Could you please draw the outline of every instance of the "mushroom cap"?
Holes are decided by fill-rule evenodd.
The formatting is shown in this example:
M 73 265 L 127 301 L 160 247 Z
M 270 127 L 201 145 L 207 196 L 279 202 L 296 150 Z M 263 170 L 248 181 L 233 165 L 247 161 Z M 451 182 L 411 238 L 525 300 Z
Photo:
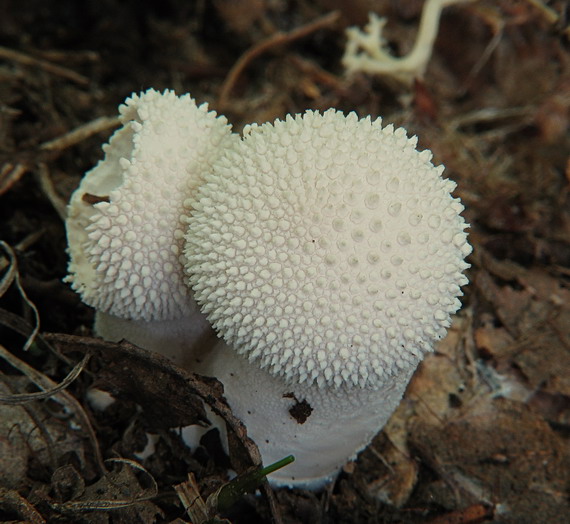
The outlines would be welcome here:
M 68 282 L 81 295 L 84 302 L 102 312 L 126 319 L 149 321 L 171 320 L 191 313 L 197 309 L 185 282 L 181 259 L 186 216 L 191 210 L 189 199 L 203 181 L 203 173 L 208 170 L 221 149 L 236 139 L 225 118 L 208 109 L 207 104 L 198 105 L 189 95 L 178 96 L 172 91 L 158 92 L 151 89 L 139 95 L 133 93 L 119 109 L 122 126 L 103 147 L 105 158 L 88 172 L 71 198 L 66 224 L 70 257 Z
M 197 193 L 186 239 L 186 268 L 195 298 L 214 327 L 230 346 L 270 373 L 284 378 L 288 382 L 336 388 L 383 388 L 392 377 L 417 366 L 424 353 L 445 335 L 451 316 L 460 306 L 461 285 L 466 284 L 464 257 L 470 253 L 460 201 L 450 195 L 456 184 L 442 177 L 443 167 L 433 167 L 431 151 L 416 151 L 417 138 L 407 138 L 405 129 L 381 125 L 381 120 L 362 119 L 330 109 L 323 114 L 311 111 L 270 124 L 247 127 L 243 140 L 225 151 Z

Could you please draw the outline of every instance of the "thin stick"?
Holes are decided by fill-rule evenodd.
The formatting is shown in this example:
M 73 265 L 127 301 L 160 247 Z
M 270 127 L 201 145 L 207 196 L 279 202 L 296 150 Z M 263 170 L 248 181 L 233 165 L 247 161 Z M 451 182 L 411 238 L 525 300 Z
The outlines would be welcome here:
M 42 400 L 50 397 L 64 390 L 79 376 L 85 367 L 91 355 L 88 351 L 82 359 L 68 374 L 62 381 L 53 388 L 48 389 L 32 393 L 18 393 L 6 395 L 0 394 L 0 404 L 17 405 L 27 403 L 36 400 Z M 4 347 L 0 345 L 0 353 L 6 360 L 6 355 L 7 351 Z
M 10 163 L 5 163 L 0 170 L 0 195 L 2 195 L 11 189 L 12 186 L 17 183 L 28 170 L 28 167 L 22 163 L 18 163 L 14 164 Z
M 14 250 L 17 251 L 23 252 L 39 240 L 44 233 L 44 229 L 40 229 L 31 233 L 14 246 Z M 4 255 L 0 254 L 0 273 L 11 264 Z M 3 287 L 4 282 L 8 280 L 5 274 L 0 280 L 0 298 L 6 290 Z
M 38 166 L 38 170 L 36 174 L 41 189 L 48 199 L 60 217 L 62 221 L 65 221 L 67 216 L 67 206 L 64 200 L 58 195 L 52 182 L 48 168 L 45 163 L 41 162 Z
M 22 349 L 26 351 L 30 348 L 39 332 L 40 324 L 40 320 L 39 313 L 34 303 L 28 298 L 26 293 L 21 284 L 17 264 L 16 256 L 12 248 L 8 244 L 1 240 L 0 241 L 0 248 L 4 250 L 8 257 L 8 272 L 0 279 L 0 297 L 4 294 L 10 285 L 14 283 L 20 295 L 26 304 L 31 310 L 34 316 L 34 323 L 32 331 L 29 335 Z
M 66 68 L 55 65 L 47 61 L 35 58 L 23 53 L 4 47 L 0 46 L 0 58 L 25 65 L 39 68 L 51 74 L 65 78 L 81 85 L 88 85 L 89 81 L 86 77 Z
M 554 10 L 548 6 L 541 0 L 527 0 L 528 4 L 529 3 L 539 10 L 543 16 L 548 22 L 552 24 L 556 24 L 560 18 L 560 15 Z
M 272 48 L 289 43 L 307 36 L 321 29 L 331 26 L 336 23 L 340 16 L 339 11 L 334 11 L 324 16 L 319 18 L 312 22 L 287 33 L 279 32 L 260 42 L 249 49 L 238 59 L 227 75 L 222 85 L 218 101 L 218 108 L 221 112 L 227 107 L 230 94 L 235 85 L 238 78 L 249 64 L 256 58 Z
M 98 133 L 120 125 L 119 117 L 108 117 L 104 116 L 96 119 L 80 126 L 59 137 L 43 143 L 39 147 L 40 151 L 53 152 L 59 152 L 76 144 Z M 30 170 L 30 166 L 28 162 L 20 162 L 15 164 L 8 162 L 1 167 L 0 172 L 0 196 L 8 191 L 24 174 Z M 57 210 L 61 217 L 61 209 L 55 206 Z
M 120 123 L 119 117 L 108 117 L 104 116 L 82 125 L 63 135 L 40 145 L 40 150 L 51 151 L 60 151 L 74 145 L 99 132 L 118 126 Z

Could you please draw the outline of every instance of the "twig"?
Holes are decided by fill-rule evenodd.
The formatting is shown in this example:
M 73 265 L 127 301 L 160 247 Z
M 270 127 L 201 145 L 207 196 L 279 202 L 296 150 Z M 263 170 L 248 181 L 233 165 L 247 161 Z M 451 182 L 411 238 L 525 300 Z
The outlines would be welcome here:
M 108 117 L 104 116 L 82 125 L 63 135 L 40 145 L 40 149 L 46 151 L 60 151 L 74 145 L 99 132 L 118 126 L 120 123 L 119 117 Z
M 39 313 L 34 303 L 29 300 L 21 284 L 19 274 L 17 268 L 17 262 L 15 254 L 13 250 L 8 244 L 1 240 L 0 241 L 0 247 L 8 254 L 8 272 L 4 275 L 0 281 L 0 297 L 4 294 L 10 285 L 14 282 L 21 296 L 32 311 L 34 315 L 34 326 L 24 345 L 23 350 L 27 351 L 33 343 L 39 331 L 40 322 Z
M 95 63 L 101 60 L 100 54 L 97 52 L 89 49 L 73 51 L 52 50 L 42 50 L 34 49 L 38 56 L 45 60 L 52 62 L 82 63 L 87 62 Z
M 120 125 L 119 117 L 108 117 L 104 116 L 96 119 L 80 126 L 59 137 L 43 143 L 39 146 L 39 150 L 43 152 L 53 152 L 58 153 L 98 133 Z M 25 173 L 29 171 L 34 162 L 28 161 L 21 161 L 17 163 L 6 162 L 0 170 L 0 196 L 8 191 Z M 61 217 L 61 207 L 54 205 Z
M 492 30 L 494 34 L 485 48 L 483 52 L 477 61 L 471 69 L 466 80 L 463 84 L 463 88 L 460 95 L 465 95 L 474 80 L 488 62 L 500 43 L 503 35 L 504 25 L 504 21 L 500 20 L 493 24 Z
M 202 524 L 210 520 L 210 515 L 205 502 L 200 493 L 199 487 L 196 481 L 195 475 L 189 471 L 187 480 L 174 486 L 174 489 L 183 506 L 185 511 L 192 521 L 198 524 Z
M 387 20 L 373 13 L 369 13 L 369 23 L 362 31 L 354 26 L 346 30 L 347 38 L 346 47 L 342 62 L 349 75 L 359 71 L 372 74 L 386 75 L 411 86 L 415 78 L 422 77 L 426 69 L 432 54 L 435 41 L 438 32 L 441 13 L 444 8 L 454 4 L 473 1 L 474 0 L 426 0 L 423 8 L 418 31 L 415 43 L 410 53 L 402 57 L 396 57 L 391 54 L 386 41 L 382 33 Z
M 41 189 L 48 199 L 60 217 L 62 221 L 65 221 L 67 217 L 67 206 L 65 202 L 57 193 L 52 182 L 47 165 L 41 161 L 38 166 L 38 170 L 35 177 L 37 178 Z
M 222 85 L 218 101 L 218 108 L 221 112 L 226 109 L 228 104 L 230 94 L 235 85 L 238 78 L 249 64 L 256 58 L 272 48 L 289 43 L 307 36 L 323 28 L 332 26 L 339 19 L 340 15 L 339 11 L 334 11 L 324 16 L 319 18 L 312 22 L 287 33 L 278 32 L 266 39 L 256 44 L 245 52 L 236 62 L 227 75 Z
M 11 405 L 17 405 L 37 400 L 48 398 L 66 389 L 82 372 L 91 356 L 89 352 L 84 355 L 82 360 L 78 363 L 62 381 L 53 388 L 47 389 L 39 392 L 31 393 L 25 393 L 6 395 L 0 394 L 0 403 Z M 12 354 L 7 351 L 1 344 L 0 347 L 0 355 L 6 360 L 11 363 Z
M 317 64 L 299 56 L 294 55 L 290 57 L 291 64 L 300 69 L 302 73 L 312 76 L 315 80 L 317 82 L 335 90 L 340 91 L 342 88 L 342 83 L 339 77 L 323 69 Z
M 453 131 L 457 131 L 466 126 L 484 123 L 491 124 L 501 120 L 514 119 L 526 119 L 532 115 L 532 107 L 528 106 L 517 106 L 519 107 L 499 108 L 489 107 L 472 111 L 461 115 L 451 120 L 448 125 L 448 128 Z
M 0 170 L 0 196 L 10 190 L 13 185 L 17 183 L 28 170 L 28 168 L 25 164 L 21 163 L 5 163 Z
M 22 64 L 22 65 L 36 67 L 54 75 L 62 77 L 84 86 L 89 84 L 89 80 L 84 76 L 77 73 L 69 69 L 55 65 L 47 61 L 35 58 L 23 53 L 4 47 L 0 46 L 0 59 L 3 59 Z
M 25 251 L 29 247 L 39 240 L 39 239 L 43 234 L 45 230 L 41 229 L 33 232 L 28 235 L 17 244 L 15 245 L 14 250 L 17 251 Z M 0 254 L 0 272 L 2 272 L 10 263 L 7 258 Z M 0 281 L 0 298 L 4 292 L 2 286 L 5 276 Z
M 560 18 L 559 14 L 551 8 L 545 4 L 542 0 L 525 0 L 532 5 L 540 11 L 542 15 L 548 22 L 552 24 L 556 24 Z

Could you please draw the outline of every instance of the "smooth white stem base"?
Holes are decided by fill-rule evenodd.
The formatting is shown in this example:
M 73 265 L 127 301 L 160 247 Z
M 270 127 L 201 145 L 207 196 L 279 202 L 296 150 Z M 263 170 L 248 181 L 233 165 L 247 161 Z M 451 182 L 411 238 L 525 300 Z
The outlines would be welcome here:
M 384 425 L 400 402 L 414 369 L 409 369 L 381 390 L 336 390 L 304 385 L 292 386 L 251 364 L 220 340 L 192 369 L 198 373 L 214 376 L 224 384 L 225 395 L 235 415 L 243 421 L 247 428 L 248 434 L 257 444 L 261 452 L 264 465 L 268 465 L 281 459 L 290 454 L 295 455 L 295 462 L 269 476 L 270 483 L 275 486 L 299 487 L 309 489 L 319 489 L 335 477 L 344 464 L 355 457 L 372 439 Z M 297 420 L 289 411 L 297 405 Z M 309 406 L 312 410 L 303 423 L 301 414 L 309 412 Z
M 170 358 L 178 365 L 193 372 L 215 377 L 223 383 L 225 396 L 234 413 L 246 426 L 249 435 L 259 447 L 264 465 L 269 465 L 291 454 L 295 456 L 295 462 L 269 476 L 271 485 L 314 489 L 320 489 L 335 477 L 343 466 L 365 447 L 385 424 L 398 405 L 415 368 L 406 370 L 383 388 L 378 390 L 360 389 L 334 389 L 312 385 L 291 385 L 261 369 L 236 353 L 221 340 L 217 339 L 205 319 L 200 315 L 182 321 L 142 322 L 128 321 L 103 313 L 96 313 L 95 332 L 107 340 L 116 341 L 124 339 L 143 348 L 155 351 Z M 214 417 L 211 422 L 225 436 L 225 425 L 220 418 Z

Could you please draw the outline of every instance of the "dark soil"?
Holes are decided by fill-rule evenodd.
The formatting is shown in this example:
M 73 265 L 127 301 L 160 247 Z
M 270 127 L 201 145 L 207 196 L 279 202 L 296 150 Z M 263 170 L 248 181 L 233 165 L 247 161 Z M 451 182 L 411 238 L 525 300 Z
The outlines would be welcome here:
M 132 346 L 104 343 L 91 337 L 92 313 L 62 281 L 66 274 L 65 205 L 84 173 L 102 157 L 101 147 L 113 130 L 111 119 L 126 96 L 152 87 L 186 92 L 227 116 L 237 132 L 247 123 L 268 121 L 307 109 L 354 111 L 406 127 L 459 184 L 455 194 L 465 203 L 473 251 L 463 306 L 446 338 L 419 368 L 398 411 L 381 434 L 324 492 L 264 489 L 260 495 L 245 495 L 222 515 L 232 522 L 337 523 L 563 523 L 570 513 L 570 101 L 569 8 L 565 1 L 487 0 L 459 4 L 445 9 L 434 51 L 425 74 L 409 84 L 365 73 L 346 78 L 341 63 L 347 25 L 365 25 L 369 9 L 389 18 L 386 35 L 394 54 L 405 55 L 413 46 L 423 2 L 416 0 L 285 0 L 143 1 L 5 0 L 0 3 L 0 241 L 0 373 L 0 520 L 19 522 L 189 522 L 179 487 L 192 471 L 196 479 L 193 496 L 207 497 L 227 481 L 228 460 L 239 474 L 258 462 L 257 450 L 223 401 L 218 382 L 184 373 L 165 360 Z M 216 433 L 208 432 L 193 454 L 170 428 L 192 423 L 206 425 L 202 400 L 227 419 L 233 442 L 229 459 L 222 453 Z M 86 392 L 95 384 L 113 393 L 118 400 L 103 412 L 91 409 Z M 55 388 L 74 368 L 81 373 L 62 389 L 37 398 L 22 395 Z M 157 436 L 155 453 L 143 460 L 136 455 L 146 446 L 148 432 Z M 22 348 L 39 320 L 39 334 L 30 348 Z M 232 69 L 243 54 L 248 57 L 242 69 Z

